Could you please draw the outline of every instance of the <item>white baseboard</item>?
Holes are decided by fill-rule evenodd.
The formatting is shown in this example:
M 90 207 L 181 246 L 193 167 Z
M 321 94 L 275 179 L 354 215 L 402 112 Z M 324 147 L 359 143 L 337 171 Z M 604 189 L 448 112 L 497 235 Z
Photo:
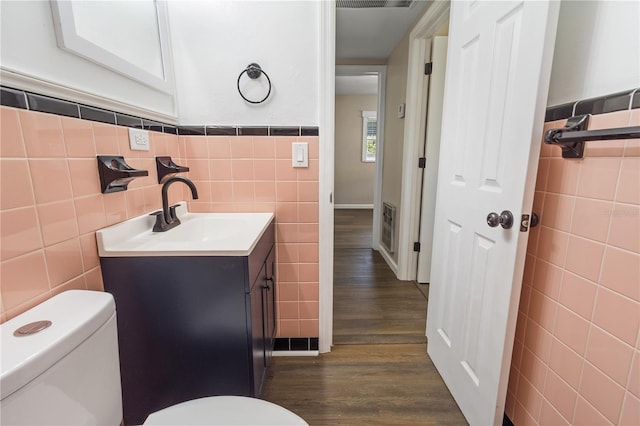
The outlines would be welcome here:
M 299 351 L 273 351 L 272 354 L 273 357 L 277 357 L 298 356 L 317 356 L 319 355 L 319 351 L 315 350 L 316 351 L 306 351 L 303 350 Z
M 374 208 L 373 204 L 335 204 L 333 209 L 372 209 Z
M 385 261 L 397 277 L 398 277 L 398 268 L 397 264 L 393 259 L 390 254 L 385 247 L 381 244 L 380 243 L 379 249 L 378 247 L 379 252 Z

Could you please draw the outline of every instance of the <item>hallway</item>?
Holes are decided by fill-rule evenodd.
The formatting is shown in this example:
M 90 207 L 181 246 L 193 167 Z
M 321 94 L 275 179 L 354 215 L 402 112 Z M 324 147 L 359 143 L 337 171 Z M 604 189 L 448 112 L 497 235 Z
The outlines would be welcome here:
M 334 344 L 355 344 L 426 343 L 425 330 L 427 301 L 414 282 L 397 280 L 394 274 L 378 252 L 371 250 L 372 230 L 372 210 L 335 210 L 334 273 Z
M 315 357 L 273 357 L 265 388 L 263 398 L 292 410 L 302 417 L 311 425 L 424 425 L 439 424 L 460 425 L 467 424 L 465 420 L 432 363 L 426 354 L 425 328 L 426 300 L 414 282 L 399 282 L 379 254 L 369 248 L 371 240 L 371 212 L 367 210 L 335 210 L 334 322 L 334 344 L 332 352 Z

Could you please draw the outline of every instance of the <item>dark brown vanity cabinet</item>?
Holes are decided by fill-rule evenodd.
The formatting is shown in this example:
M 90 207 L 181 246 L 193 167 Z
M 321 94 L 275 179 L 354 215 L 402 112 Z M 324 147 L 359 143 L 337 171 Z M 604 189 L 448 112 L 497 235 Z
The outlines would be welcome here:
M 142 424 L 150 413 L 187 400 L 214 395 L 239 395 L 260 397 L 275 337 L 275 300 L 276 295 L 274 227 L 271 223 L 248 256 L 181 256 L 103 257 L 101 263 L 105 290 L 113 294 L 116 304 L 125 424 Z

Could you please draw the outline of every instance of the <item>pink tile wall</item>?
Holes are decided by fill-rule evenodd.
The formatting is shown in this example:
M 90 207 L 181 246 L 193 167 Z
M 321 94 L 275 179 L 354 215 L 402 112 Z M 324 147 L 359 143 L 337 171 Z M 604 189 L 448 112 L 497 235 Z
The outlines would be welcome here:
M 176 163 L 190 166 L 189 176 L 197 185 L 201 199 L 189 203 L 193 211 L 275 212 L 277 251 L 279 337 L 316 337 L 318 331 L 318 137 L 183 137 L 151 132 L 151 151 L 130 151 L 127 128 L 1 106 L 0 130 L 0 287 L 1 303 L 0 320 L 5 321 L 59 292 L 73 288 L 103 289 L 95 238 L 95 230 L 160 208 L 161 200 L 155 165 L 155 155 L 171 155 Z M 101 195 L 95 155 L 123 155 L 131 166 L 149 171 L 149 176 L 133 180 L 128 191 Z M 291 167 L 291 141 L 309 142 L 310 168 L 296 169 Z M 186 191 L 178 184 L 170 188 L 171 202 L 185 199 Z
M 541 225 L 533 229 L 530 235 L 505 412 L 516 425 L 532 424 L 551 425 L 640 425 L 640 145 L 637 140 L 588 142 L 584 159 L 561 159 L 560 148 L 542 145 L 534 206 L 541 218 Z M 590 129 L 640 126 L 640 109 L 592 116 Z M 545 130 L 564 126 L 564 121 L 546 123 Z
M 70 289 L 103 290 L 102 280 L 95 238 L 95 230 L 159 208 L 161 201 L 154 159 L 155 155 L 171 155 L 179 158 L 178 136 L 151 133 L 151 152 L 129 151 L 127 128 L 49 114 L 1 107 L 0 128 L 0 287 L 1 303 L 0 320 L 5 321 L 58 293 Z M 123 155 L 132 166 L 147 169 L 150 176 L 133 180 L 128 191 L 101 195 L 97 167 L 96 155 Z M 173 201 L 182 200 L 182 190 L 171 188 L 170 194 Z
M 318 287 L 319 274 L 318 269 L 318 137 L 282 137 L 252 136 L 240 137 L 212 136 L 180 136 L 179 140 L 183 161 L 190 169 L 188 174 L 198 188 L 200 199 L 189 202 L 189 210 L 203 212 L 275 212 L 276 222 L 276 249 L 278 289 L 278 337 L 318 337 L 319 294 Z M 291 161 L 291 145 L 293 141 L 307 142 L 309 146 L 309 168 L 293 168 Z

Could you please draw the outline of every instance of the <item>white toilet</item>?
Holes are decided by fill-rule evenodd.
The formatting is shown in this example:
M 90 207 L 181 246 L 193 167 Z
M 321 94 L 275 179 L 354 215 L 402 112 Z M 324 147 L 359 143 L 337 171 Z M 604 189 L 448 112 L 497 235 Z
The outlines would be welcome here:
M 1 325 L 0 390 L 1 394 L 0 411 L 2 425 L 119 425 L 122 420 L 122 407 L 115 306 L 112 294 L 92 291 L 72 290 L 60 294 Z M 214 396 L 187 401 L 150 414 L 144 425 L 308 425 L 303 419 L 280 406 L 258 399 L 235 396 Z

